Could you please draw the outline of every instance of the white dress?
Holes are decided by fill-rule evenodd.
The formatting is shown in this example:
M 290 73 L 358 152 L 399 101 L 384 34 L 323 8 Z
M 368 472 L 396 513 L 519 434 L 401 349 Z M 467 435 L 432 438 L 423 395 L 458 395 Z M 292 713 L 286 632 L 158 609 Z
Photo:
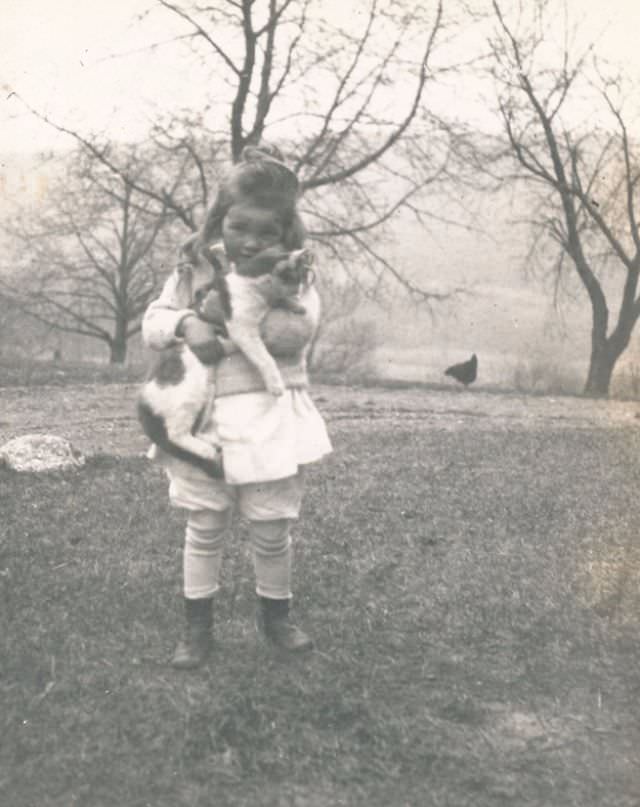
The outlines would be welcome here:
M 332 451 L 325 424 L 305 387 L 293 384 L 278 398 L 265 391 L 256 391 L 219 395 L 213 403 L 211 415 L 198 431 L 198 436 L 222 447 L 226 483 L 237 485 L 274 481 L 295 475 L 301 466 L 317 461 Z M 154 349 L 163 349 L 176 342 L 176 326 L 193 301 L 193 288 L 211 279 L 208 275 L 198 280 L 192 269 L 183 267 L 176 270 L 168 279 L 159 298 L 150 305 L 143 319 L 142 328 L 145 344 Z M 148 455 L 158 460 L 175 474 L 187 477 L 202 476 L 209 486 L 216 484 L 201 471 L 180 460 L 168 456 L 154 445 Z M 318 295 L 312 287 L 309 300 L 302 299 L 309 315 L 318 316 L 318 309 L 311 298 Z
M 306 389 L 293 388 L 286 390 L 282 396 L 276 397 L 266 392 L 255 392 L 224 396 L 216 399 L 214 409 L 215 431 L 222 447 L 226 482 L 236 485 L 274 480 L 296 475 L 299 467 L 316 461 L 330 453 L 332 449 L 325 424 Z

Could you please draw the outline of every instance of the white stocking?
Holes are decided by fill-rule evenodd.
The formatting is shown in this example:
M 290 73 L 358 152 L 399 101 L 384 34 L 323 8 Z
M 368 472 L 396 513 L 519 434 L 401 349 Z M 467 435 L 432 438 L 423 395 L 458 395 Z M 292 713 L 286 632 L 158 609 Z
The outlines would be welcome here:
M 184 586 L 184 596 L 189 599 L 198 599 L 211 597 L 219 588 L 219 583 L 223 550 L 230 522 L 228 513 L 208 510 L 189 511 L 185 535 L 185 540 L 183 560 Z
M 272 599 L 289 599 L 291 595 L 291 541 L 289 533 L 289 519 L 284 519 L 272 521 L 251 521 L 249 525 L 249 531 L 252 543 L 256 581 L 256 590 L 258 595 Z

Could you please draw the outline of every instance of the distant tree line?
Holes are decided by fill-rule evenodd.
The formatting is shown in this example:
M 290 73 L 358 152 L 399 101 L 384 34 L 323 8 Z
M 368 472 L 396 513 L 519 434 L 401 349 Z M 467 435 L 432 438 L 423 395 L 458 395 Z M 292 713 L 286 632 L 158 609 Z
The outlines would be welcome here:
M 640 233 L 638 227 L 638 146 L 631 134 L 633 88 L 629 78 L 598 60 L 596 46 L 579 38 L 559 0 L 535 0 L 527 5 L 510 0 L 435 0 L 420 5 L 399 0 L 356 0 L 338 20 L 320 0 L 228 0 L 212 5 L 156 0 L 155 8 L 166 15 L 167 26 L 186 43 L 185 59 L 195 59 L 210 77 L 211 95 L 205 108 L 157 118 L 144 144 L 126 146 L 39 116 L 67 135 L 76 147 L 37 213 L 25 208 L 4 224 L 14 251 L 1 270 L 3 300 L 44 325 L 104 342 L 114 363 L 125 361 L 128 341 L 139 331 L 141 315 L 170 268 L 181 240 L 198 227 L 224 165 L 237 159 L 245 144 L 276 138 L 301 179 L 303 211 L 311 239 L 344 282 L 344 295 L 328 289 L 337 307 L 328 320 L 340 321 L 338 301 L 360 290 L 362 297 L 374 297 L 392 281 L 429 308 L 459 290 L 437 291 L 428 266 L 398 266 L 384 248 L 398 214 L 408 212 L 427 229 L 443 198 L 457 199 L 467 186 L 482 194 L 509 184 L 529 188 L 530 258 L 550 276 L 554 293 L 568 272 L 578 279 L 591 314 L 590 362 L 584 392 L 594 396 L 607 396 L 616 362 L 627 348 L 640 314 Z M 449 88 L 470 78 L 490 98 L 496 126 L 482 133 L 465 120 L 464 109 L 452 109 L 448 118 L 437 114 L 433 91 L 445 79 Z M 455 45 L 462 33 L 478 52 Z

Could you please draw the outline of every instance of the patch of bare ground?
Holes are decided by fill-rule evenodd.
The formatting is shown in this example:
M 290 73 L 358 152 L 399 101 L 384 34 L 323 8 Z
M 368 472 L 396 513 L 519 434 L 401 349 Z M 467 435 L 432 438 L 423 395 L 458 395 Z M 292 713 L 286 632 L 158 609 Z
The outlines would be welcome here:
M 470 428 L 481 430 L 592 428 L 640 427 L 638 404 L 633 402 L 597 400 L 567 397 L 529 396 L 473 390 L 427 390 L 418 388 L 396 389 L 317 385 L 312 388 L 313 397 L 324 416 L 339 431 L 355 421 L 371 422 L 372 425 L 410 424 L 421 430 L 452 430 Z M 147 442 L 139 427 L 134 410 L 138 386 L 134 384 L 84 384 L 71 386 L 0 387 L 0 444 L 17 435 L 46 432 L 70 439 L 81 452 L 89 455 L 99 453 L 129 456 L 141 455 L 146 451 Z

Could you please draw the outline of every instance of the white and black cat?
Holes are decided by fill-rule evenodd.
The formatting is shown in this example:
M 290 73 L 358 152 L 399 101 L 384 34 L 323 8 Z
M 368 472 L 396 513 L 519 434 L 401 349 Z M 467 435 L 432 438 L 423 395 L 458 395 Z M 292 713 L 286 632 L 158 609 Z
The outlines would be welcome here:
M 265 346 L 260 334 L 260 326 L 270 308 L 282 307 L 297 314 L 306 313 L 299 299 L 313 281 L 312 253 L 305 249 L 292 251 L 282 258 L 282 250 L 267 250 L 256 257 L 247 274 L 224 270 L 225 259 L 219 248 L 215 247 L 203 253 L 213 268 L 213 281 L 196 292 L 193 307 L 199 317 L 217 326 L 221 334 L 226 334 L 261 373 L 267 391 L 275 395 L 283 394 L 285 388 L 276 362 Z M 198 437 L 197 429 L 208 419 L 214 398 L 214 366 L 220 355 L 208 361 L 206 356 L 198 355 L 183 342 L 159 352 L 141 389 L 138 402 L 138 416 L 144 432 L 150 440 L 169 454 L 197 466 L 213 477 L 223 477 L 222 455 L 219 448 Z

